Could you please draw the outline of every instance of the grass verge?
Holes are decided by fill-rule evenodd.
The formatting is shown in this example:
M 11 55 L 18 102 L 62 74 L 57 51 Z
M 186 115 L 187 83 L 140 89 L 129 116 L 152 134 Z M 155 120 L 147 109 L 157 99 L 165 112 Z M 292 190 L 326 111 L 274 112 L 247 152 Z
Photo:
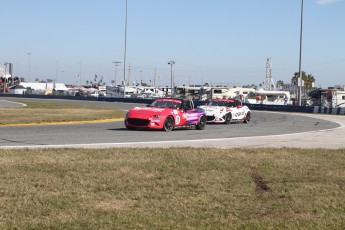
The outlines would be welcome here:
M 26 101 L 24 102 L 17 100 L 15 101 L 19 102 L 26 103 L 27 107 L 11 108 L 2 108 L 0 111 L 0 125 L 19 124 L 41 123 L 58 122 L 83 121 L 108 119 L 115 118 L 123 118 L 125 113 L 124 111 L 120 110 L 105 108 L 98 107 L 94 106 L 85 106 L 73 104 L 63 104 L 40 102 L 30 102 Z
M 345 229 L 345 150 L 301 149 L 204 149 L 184 148 L 160 149 L 119 149 L 72 149 L 0 150 L 0 229 L 182 229 Z

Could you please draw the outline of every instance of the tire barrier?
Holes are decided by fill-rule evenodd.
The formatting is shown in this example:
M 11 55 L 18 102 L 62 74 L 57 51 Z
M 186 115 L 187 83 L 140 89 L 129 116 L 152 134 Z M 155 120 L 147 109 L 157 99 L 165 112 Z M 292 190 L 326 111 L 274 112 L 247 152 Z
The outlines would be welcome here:
M 324 107 L 318 106 L 314 106 L 316 107 L 312 107 L 314 108 L 313 113 L 331 114 L 343 115 L 345 115 L 345 107 L 331 108 Z

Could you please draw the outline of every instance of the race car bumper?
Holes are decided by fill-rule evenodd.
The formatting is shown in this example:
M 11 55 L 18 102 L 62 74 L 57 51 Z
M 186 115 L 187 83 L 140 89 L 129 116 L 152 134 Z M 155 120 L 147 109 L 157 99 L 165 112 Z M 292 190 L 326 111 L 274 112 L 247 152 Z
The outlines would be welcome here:
M 128 118 L 124 120 L 125 126 L 127 126 L 135 128 L 143 128 L 158 129 L 162 129 L 163 127 L 162 121 L 160 119 L 156 119 L 148 120 L 150 119 L 132 118 Z
M 217 118 L 213 115 L 208 115 L 206 116 L 207 120 L 207 123 L 223 123 L 226 121 L 222 118 Z

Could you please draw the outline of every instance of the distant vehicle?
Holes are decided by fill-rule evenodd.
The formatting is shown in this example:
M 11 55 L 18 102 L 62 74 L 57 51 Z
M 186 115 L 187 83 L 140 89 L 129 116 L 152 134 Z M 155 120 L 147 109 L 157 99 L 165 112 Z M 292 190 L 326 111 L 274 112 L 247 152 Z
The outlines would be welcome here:
M 234 99 L 216 99 L 211 101 L 208 105 L 200 106 L 200 108 L 204 109 L 206 113 L 207 121 L 209 123 L 222 123 L 229 124 L 232 122 L 238 122 L 249 123 L 251 115 L 251 111 L 250 110 L 247 106 L 243 106 L 240 100 Z
M 199 130 L 204 130 L 206 123 L 206 118 L 205 111 L 201 108 L 194 108 L 194 105 L 192 101 L 186 99 L 170 98 L 161 98 L 156 100 L 151 104 L 146 107 L 137 107 L 133 108 L 126 114 L 124 123 L 127 129 L 131 130 L 139 128 L 144 129 L 161 129 L 166 131 L 170 131 L 175 128 L 182 127 L 189 127 L 193 126 Z

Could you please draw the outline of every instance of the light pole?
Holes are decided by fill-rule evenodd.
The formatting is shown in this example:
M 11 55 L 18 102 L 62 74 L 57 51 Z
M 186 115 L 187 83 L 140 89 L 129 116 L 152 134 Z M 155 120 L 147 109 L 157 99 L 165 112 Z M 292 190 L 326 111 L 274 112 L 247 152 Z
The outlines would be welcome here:
M 115 61 L 111 62 L 115 64 L 115 75 L 114 84 L 116 87 L 117 83 L 117 73 L 118 67 L 121 62 L 117 61 Z
M 82 67 L 82 61 L 79 61 L 79 67 L 78 82 L 78 93 L 80 90 L 81 77 Z
M 64 82 L 64 78 L 63 80 L 64 74 L 64 70 L 62 70 L 61 73 L 61 80 L 62 78 L 61 82 Z
M 31 81 L 30 77 L 31 79 L 31 52 L 28 52 L 27 54 L 29 57 L 29 83 Z
M 58 81 L 58 59 L 56 56 L 56 74 L 55 81 Z
M 299 90 L 298 95 L 298 105 L 301 106 L 302 104 L 302 72 L 301 68 L 302 60 L 302 46 L 303 28 L 303 2 L 305 1 L 301 0 L 301 17 L 300 34 L 300 44 L 299 61 L 299 71 L 298 88 Z
M 123 96 L 125 99 L 126 95 L 126 57 L 127 41 L 127 0 L 126 0 L 125 13 L 125 37 L 124 54 L 123 76 L 124 74 L 123 79 Z
M 3 84 L 4 92 L 3 90 L 4 94 L 6 91 L 7 81 L 8 83 L 7 74 L 7 65 L 10 64 L 6 62 L 5 64 L 4 62 L 5 69 L 4 80 Z
M 169 61 L 168 64 L 170 65 L 171 69 L 170 73 L 171 71 L 171 96 L 173 93 L 173 65 L 175 65 L 175 61 Z

